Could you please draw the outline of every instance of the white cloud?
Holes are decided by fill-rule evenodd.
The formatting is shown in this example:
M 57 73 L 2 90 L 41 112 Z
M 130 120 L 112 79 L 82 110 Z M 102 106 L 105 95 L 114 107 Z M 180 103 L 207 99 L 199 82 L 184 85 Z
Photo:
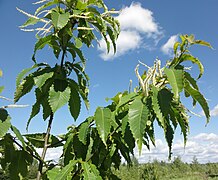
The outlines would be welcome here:
M 192 161 L 194 156 L 197 157 L 198 161 L 201 163 L 213 162 L 217 162 L 218 160 L 218 136 L 217 134 L 209 133 L 210 134 L 204 133 L 202 133 L 190 138 L 189 138 L 185 147 L 184 149 L 184 143 L 182 140 L 178 140 L 173 143 L 172 152 L 173 152 L 172 159 L 175 157 L 180 156 L 184 162 L 190 162 Z M 166 142 L 163 141 L 157 138 L 156 143 L 156 147 L 151 146 L 150 152 L 144 145 L 143 147 L 141 156 L 138 156 L 138 153 L 136 148 L 135 154 L 138 159 L 140 163 L 144 163 L 154 159 L 166 161 L 168 160 L 168 148 Z
M 218 104 L 210 111 L 210 115 L 213 116 L 218 116 Z
M 60 157 L 62 154 L 63 147 L 62 149 L 62 147 L 59 147 L 55 148 L 49 148 L 47 151 L 45 159 L 47 161 L 51 160 L 58 161 Z M 40 155 L 41 154 L 43 149 L 42 148 L 38 148 L 37 151 Z
M 175 35 L 171 36 L 168 40 L 161 48 L 161 50 L 164 54 L 172 56 L 170 55 L 172 55 L 174 43 L 178 41 L 178 35 Z
M 135 30 L 146 34 L 149 36 L 151 36 L 153 34 L 158 33 L 158 24 L 154 21 L 153 14 L 150 10 L 142 8 L 140 3 L 133 3 L 129 6 L 131 7 L 127 7 L 123 8 L 121 12 L 117 18 L 121 25 L 121 30 Z
M 137 32 L 133 31 L 122 31 L 122 33 L 120 34 L 116 43 L 117 47 L 117 51 L 115 55 L 112 50 L 108 53 L 107 52 L 107 48 L 105 43 L 103 39 L 101 39 L 99 43 L 101 45 L 98 48 L 98 49 L 103 52 L 99 55 L 105 60 L 109 60 L 122 55 L 129 51 L 137 49 L 140 46 L 141 42 L 141 38 L 139 34 Z M 111 45 L 111 49 L 113 49 L 112 47 Z
M 160 27 L 159 26 L 155 21 L 153 14 L 150 10 L 143 8 L 140 3 L 133 3 L 128 7 L 124 7 L 116 18 L 120 22 L 121 30 L 120 34 L 117 40 L 117 51 L 115 55 L 112 50 L 110 53 L 107 53 L 106 44 L 103 40 L 103 39 L 100 40 L 98 50 L 101 51 L 100 56 L 102 58 L 105 60 L 114 59 L 112 58 L 118 57 L 130 51 L 135 50 L 141 48 L 152 49 L 151 46 L 155 46 L 158 42 L 163 36 L 163 34 Z M 112 46 L 111 49 L 113 49 Z

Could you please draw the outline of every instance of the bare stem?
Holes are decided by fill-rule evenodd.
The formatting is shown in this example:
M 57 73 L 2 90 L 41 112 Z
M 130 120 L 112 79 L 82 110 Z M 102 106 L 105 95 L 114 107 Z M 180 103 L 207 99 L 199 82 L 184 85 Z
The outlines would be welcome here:
M 45 157 L 49 144 L 48 145 L 49 141 L 50 134 L 53 118 L 53 113 L 51 113 L 50 118 L 48 124 L 47 130 L 46 132 L 44 146 L 43 151 L 41 157 L 42 162 L 41 160 L 38 167 L 37 179 L 35 180 L 40 180 L 42 174 L 43 166 L 43 162 L 45 158 Z

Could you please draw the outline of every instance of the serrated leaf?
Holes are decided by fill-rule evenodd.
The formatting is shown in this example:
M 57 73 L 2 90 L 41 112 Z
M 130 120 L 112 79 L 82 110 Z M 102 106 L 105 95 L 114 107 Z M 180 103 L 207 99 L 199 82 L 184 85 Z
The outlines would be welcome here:
M 105 145 L 106 147 L 107 145 L 107 143 L 106 143 L 108 136 L 110 132 L 111 124 L 110 120 L 111 118 L 111 113 L 110 109 L 106 108 L 101 108 L 99 106 L 95 112 L 95 117 L 94 115 L 95 119 L 96 125 L 99 135 L 100 136 L 102 140 Z
M 128 115 L 127 115 L 123 118 L 122 119 L 122 126 L 121 124 L 122 132 L 122 136 L 124 136 L 124 134 L 125 134 L 128 123 L 129 119 L 128 120 Z
M 54 113 L 60 108 L 63 106 L 69 101 L 70 97 L 71 91 L 69 87 L 65 89 L 66 90 L 62 92 L 60 91 L 57 92 L 55 91 L 53 86 L 51 86 L 49 93 L 49 99 L 48 99 L 50 107 L 51 107 L 53 113 Z
M 158 93 L 158 100 L 160 107 L 160 108 L 162 112 L 165 117 L 168 116 L 170 108 L 171 101 L 173 100 L 173 95 L 169 90 L 165 89 L 161 89 Z
M 31 91 L 34 85 L 34 82 L 33 77 L 29 76 L 27 77 L 26 77 L 16 89 L 14 97 L 14 102 L 16 103 L 20 98 L 26 94 Z
M 188 131 L 189 131 L 189 124 L 188 117 L 186 113 L 185 107 L 183 106 L 179 103 L 178 104 L 176 103 L 172 103 L 172 107 L 171 108 L 172 110 L 170 114 L 171 121 L 175 121 L 173 120 L 176 119 L 176 126 L 179 123 L 181 130 L 182 133 L 184 138 L 184 144 L 186 144 Z
M 39 76 L 37 76 L 33 78 L 34 80 L 35 85 L 39 88 L 40 88 L 44 85 L 47 80 L 53 76 L 54 72 L 48 72 L 50 73 L 45 73 Z
M 93 155 L 92 150 L 93 152 L 93 149 L 94 141 L 92 137 L 90 135 L 89 143 L 86 155 L 86 161 L 88 162 L 91 158 Z
M 32 67 L 28 68 L 25 69 L 20 72 L 16 78 L 16 87 L 18 87 L 20 85 L 21 81 L 26 74 L 32 70 L 40 66 L 38 64 L 34 64 Z
M 181 58 L 181 62 L 187 61 L 191 61 L 192 63 L 197 64 L 200 72 L 198 78 L 196 79 L 198 79 L 202 76 L 204 72 L 204 68 L 201 62 L 198 58 L 196 58 L 193 56 L 189 54 L 183 54 Z
M 165 127 L 164 117 L 160 108 L 158 97 L 158 90 L 157 88 L 153 86 L 152 89 L 152 98 L 151 96 L 152 101 L 152 105 L 154 112 L 156 115 L 158 121 L 164 129 Z
M 82 165 L 83 173 L 84 180 L 102 180 L 102 179 L 99 174 L 99 172 L 94 164 L 89 164 L 88 162 L 84 162 L 80 165 Z
M 4 117 L 4 120 L 0 119 L 0 128 L 1 126 L 0 131 L 0 137 L 1 139 L 4 135 L 5 137 L 6 132 L 7 133 L 11 126 L 10 119 L 11 119 L 9 115 L 8 115 L 6 119 Z
M 138 98 L 135 98 L 131 105 L 129 107 L 129 114 L 128 112 L 129 123 L 130 129 L 132 133 L 134 138 L 137 143 L 139 151 L 140 155 L 141 154 L 143 139 L 143 137 L 146 125 L 148 118 L 148 109 L 146 105 L 142 102 L 141 97 L 136 97 Z
M 202 94 L 197 90 L 191 87 L 189 83 L 187 82 L 189 81 L 185 81 L 185 91 L 186 91 L 191 95 L 193 99 L 195 99 L 201 106 L 207 119 L 207 124 L 209 121 L 210 117 L 210 113 L 207 101 L 206 100 Z
M 71 90 L 69 102 L 68 101 L 69 109 L 71 114 L 75 121 L 77 119 L 80 113 L 81 107 L 81 100 L 77 90 L 71 86 Z
M 184 74 L 187 81 L 189 81 L 189 82 L 192 86 L 194 89 L 199 90 L 197 83 L 197 81 L 193 78 L 191 76 L 188 72 L 184 72 L 186 73 Z M 187 97 L 191 96 L 190 95 L 190 93 L 189 95 L 187 91 L 185 91 L 186 98 Z M 197 105 L 196 104 L 196 100 L 194 98 L 193 100 L 193 106 Z
M 70 17 L 70 13 L 68 12 L 67 12 L 63 14 L 61 14 L 57 12 L 53 11 L 51 14 L 51 16 L 52 24 L 53 24 L 55 28 L 60 29 L 62 29 L 68 22 Z
M 171 68 L 166 68 L 165 67 L 164 72 L 167 76 L 168 81 L 172 88 L 172 90 L 174 94 L 175 99 L 178 100 L 179 96 L 179 93 L 182 92 L 183 88 L 184 71 L 183 70 L 179 70 Z
M 19 130 L 14 126 L 11 126 L 12 131 L 13 131 L 18 139 L 22 144 L 23 149 L 26 150 L 26 146 L 25 141 Z
M 137 93 L 133 92 L 131 92 L 131 93 L 120 97 L 119 103 L 118 103 L 117 107 L 120 107 L 131 101 L 132 101 L 132 100 L 136 95 L 137 97 Z
M 165 131 L 165 136 L 168 146 L 169 150 L 169 154 L 168 158 L 171 159 L 171 154 L 172 156 L 171 150 L 172 152 L 172 146 L 174 135 L 174 131 L 170 124 L 168 124 Z
M 65 166 L 58 174 L 54 179 L 57 180 L 64 180 L 68 177 L 67 176 L 71 174 L 71 172 L 75 167 L 78 162 L 77 160 L 71 160 L 68 165 Z
M 88 129 L 89 131 L 90 124 L 93 120 L 93 117 L 89 117 L 88 119 L 79 126 L 79 130 L 78 137 L 81 142 L 85 145 L 86 145 L 87 141 Z

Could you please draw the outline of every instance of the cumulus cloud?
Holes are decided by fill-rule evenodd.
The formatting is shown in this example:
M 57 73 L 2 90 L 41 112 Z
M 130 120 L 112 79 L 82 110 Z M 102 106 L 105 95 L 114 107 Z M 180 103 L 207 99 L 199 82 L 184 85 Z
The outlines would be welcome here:
M 99 43 L 100 45 L 98 49 L 102 52 L 100 56 L 105 60 L 113 59 L 114 58 L 122 55 L 129 51 L 133 50 L 138 49 L 141 43 L 141 37 L 138 32 L 132 31 L 122 31 L 116 43 L 117 45 L 117 51 L 115 55 L 113 51 L 109 51 L 111 52 L 107 53 L 107 48 L 105 43 L 103 39 L 101 39 Z M 112 50 L 112 47 L 111 48 Z
M 115 55 L 113 52 L 107 53 L 106 44 L 103 40 L 103 39 L 100 40 L 98 49 L 101 53 L 100 52 L 100 57 L 106 60 L 112 59 L 116 57 L 120 56 L 130 51 L 138 49 L 142 47 L 147 47 L 147 49 L 150 49 L 150 46 L 155 46 L 160 39 L 162 38 L 163 34 L 160 27 L 159 27 L 158 23 L 155 22 L 152 11 L 149 10 L 142 7 L 140 3 L 133 3 L 128 7 L 124 7 L 116 18 L 116 19 L 120 22 L 121 30 L 120 34 L 117 40 L 117 51 Z M 146 40 L 148 40 L 150 44 L 146 43 Z M 112 46 L 111 49 L 113 49 Z
M 178 35 L 174 35 L 172 36 L 171 36 L 165 44 L 161 47 L 161 51 L 165 54 L 171 56 L 172 55 L 174 43 L 178 41 Z
M 172 151 L 173 153 L 172 158 L 180 156 L 183 161 L 186 162 L 190 162 L 192 161 L 194 156 L 197 158 L 200 163 L 214 162 L 218 162 L 218 135 L 213 133 L 201 133 L 197 135 L 189 138 L 185 147 L 184 149 L 184 143 L 182 140 L 178 140 L 173 143 Z M 168 148 L 166 142 L 160 139 L 156 139 L 156 147 L 151 146 L 150 152 L 146 147 L 142 147 L 142 153 L 140 157 L 138 154 L 136 149 L 135 153 L 138 159 L 140 163 L 146 163 L 146 162 L 154 160 L 154 159 L 166 161 L 168 160 Z
M 218 116 L 218 104 L 210 111 L 210 115 L 213 116 Z

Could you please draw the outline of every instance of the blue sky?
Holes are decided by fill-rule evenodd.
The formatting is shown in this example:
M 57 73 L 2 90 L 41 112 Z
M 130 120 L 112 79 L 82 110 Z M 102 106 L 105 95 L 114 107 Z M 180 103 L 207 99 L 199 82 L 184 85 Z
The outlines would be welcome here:
M 214 49 L 213 50 L 205 47 L 195 47 L 191 48 L 193 55 L 201 59 L 205 69 L 205 73 L 199 83 L 200 89 L 208 100 L 212 115 L 210 123 L 205 127 L 206 119 L 203 117 L 192 116 L 190 119 L 190 147 L 195 146 L 199 151 L 204 147 L 205 156 L 200 155 L 210 160 L 209 155 L 212 156 L 210 151 L 212 144 L 214 149 L 218 149 L 218 98 L 217 94 L 218 86 L 217 80 L 218 74 L 218 37 L 218 24 L 217 20 L 218 14 L 218 1 L 214 0 L 203 1 L 195 0 L 190 1 L 186 0 L 176 2 L 172 0 L 160 1 L 155 0 L 151 1 L 142 0 L 138 1 L 122 0 L 112 1 L 106 0 L 105 2 L 109 8 L 114 8 L 121 11 L 117 17 L 121 24 L 121 33 L 117 43 L 118 47 L 116 56 L 109 54 L 105 54 L 104 44 L 100 42 L 101 48 L 94 42 L 94 48 L 88 49 L 84 47 L 84 54 L 88 60 L 86 70 L 90 77 L 90 95 L 89 95 L 91 107 L 88 112 L 84 107 L 78 120 L 79 123 L 88 116 L 93 114 L 97 106 L 104 106 L 108 104 L 105 100 L 106 97 L 113 97 L 117 92 L 127 90 L 129 84 L 129 80 L 133 79 L 133 85 L 137 85 L 137 80 L 134 73 L 134 69 L 139 60 L 151 66 L 157 57 L 164 63 L 171 57 L 171 48 L 174 41 L 177 40 L 179 34 L 194 34 L 196 38 L 210 42 Z M 34 33 L 24 32 L 20 31 L 18 27 L 26 20 L 25 16 L 16 10 L 17 7 L 31 13 L 35 7 L 31 3 L 35 1 L 14 0 L 13 2 L 5 0 L 0 0 L 0 10 L 1 20 L 0 37 L 1 41 L 0 50 L 0 69 L 2 69 L 4 74 L 0 81 L 0 85 L 4 85 L 5 89 L 1 95 L 12 99 L 15 88 L 15 79 L 18 73 L 23 69 L 32 65 L 31 57 L 36 39 Z M 24 134 L 27 120 L 31 110 L 31 104 L 35 102 L 31 95 L 27 95 L 18 103 L 23 104 L 29 104 L 29 107 L 21 109 L 9 109 L 13 124 L 20 128 Z M 63 107 L 57 114 L 54 122 L 53 133 L 57 134 L 66 132 L 66 127 L 72 124 L 76 124 L 67 111 L 67 107 Z M 31 121 L 29 132 L 45 131 L 46 123 L 42 120 L 40 115 L 39 115 Z M 52 63 L 56 62 L 55 58 L 49 53 L 39 51 L 38 59 Z M 191 101 L 184 100 L 185 105 L 196 113 L 202 113 L 198 105 L 194 110 L 190 105 Z M 158 142 L 164 143 L 162 131 L 156 128 Z M 178 145 L 182 138 L 178 128 L 175 143 L 176 147 L 183 147 Z M 9 102 L 1 100 L 0 106 L 8 104 Z M 218 161 L 218 150 L 213 157 Z M 194 74 L 197 74 L 197 68 L 193 67 Z M 203 147 L 202 144 L 202 139 L 206 139 Z

